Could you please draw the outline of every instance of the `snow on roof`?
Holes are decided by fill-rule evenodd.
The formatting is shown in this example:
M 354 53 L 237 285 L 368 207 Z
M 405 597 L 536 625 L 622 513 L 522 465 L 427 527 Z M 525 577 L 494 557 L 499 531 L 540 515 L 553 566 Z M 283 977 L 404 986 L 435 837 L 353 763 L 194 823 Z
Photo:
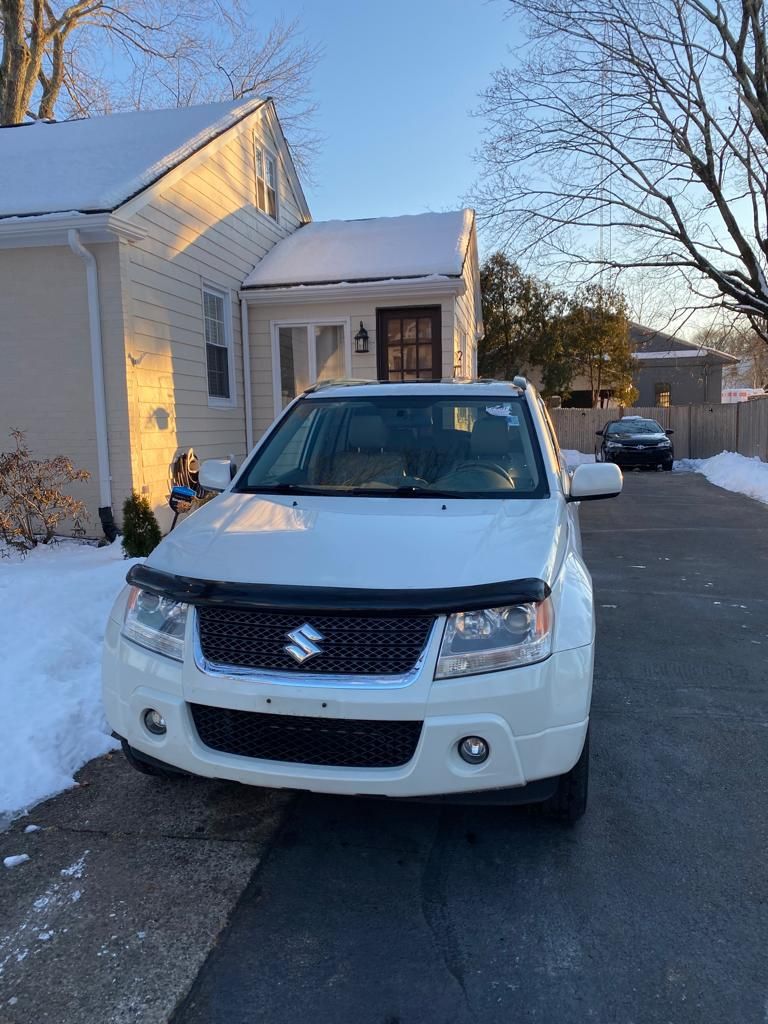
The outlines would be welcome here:
M 665 351 L 637 351 L 633 353 L 634 358 L 651 360 L 662 359 L 692 358 L 697 357 L 702 359 L 712 355 L 722 362 L 738 362 L 738 357 L 704 346 L 687 349 L 677 349 Z
M 252 98 L 240 101 L 152 111 L 136 111 L 56 123 L 41 122 L 0 128 L 0 160 L 3 182 L 0 192 L 0 217 L 71 211 L 86 212 L 112 210 L 154 181 L 263 103 L 261 99 Z
M 460 211 L 346 221 L 338 220 L 306 224 L 273 247 L 246 278 L 244 287 L 271 287 L 440 276 L 456 277 L 461 275 L 474 220 L 473 210 L 465 209 Z

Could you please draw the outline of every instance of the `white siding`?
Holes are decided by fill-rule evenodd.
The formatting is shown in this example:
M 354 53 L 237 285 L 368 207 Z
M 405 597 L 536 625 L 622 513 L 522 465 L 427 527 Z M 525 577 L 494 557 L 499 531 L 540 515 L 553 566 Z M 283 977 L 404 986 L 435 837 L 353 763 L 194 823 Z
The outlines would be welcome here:
M 72 485 L 71 494 L 87 503 L 89 518 L 83 525 L 89 537 L 102 535 L 98 519 L 99 496 L 85 265 L 65 246 L 0 249 L 0 347 L 3 368 L 0 377 L 0 450 L 6 450 L 11 443 L 8 433 L 13 429 L 23 430 L 35 457 L 68 456 L 76 467 L 92 473 L 88 483 Z M 89 245 L 97 260 L 101 300 L 101 318 L 114 509 L 118 511 L 131 486 L 131 460 L 124 372 L 124 323 L 118 243 Z
M 456 318 L 454 344 L 456 366 L 460 364 L 459 355 L 461 348 L 462 334 L 466 337 L 466 366 L 462 366 L 461 371 L 462 376 L 477 376 L 477 331 L 482 319 L 482 311 L 478 302 L 479 286 L 479 269 L 476 234 L 474 226 L 462 274 L 466 287 L 463 295 L 457 296 L 456 303 Z
M 280 173 L 279 224 L 255 209 L 255 182 L 253 132 L 267 133 L 266 144 L 275 150 L 276 144 L 258 114 L 230 132 L 226 144 L 215 147 L 205 160 L 181 177 L 176 176 L 150 202 L 130 217 L 133 224 L 146 232 L 146 237 L 130 247 L 128 274 L 131 298 L 131 325 L 126 337 L 126 369 L 131 406 L 132 438 L 138 456 L 137 487 L 147 493 L 157 509 L 163 508 L 168 491 L 170 466 L 178 453 L 191 447 L 203 458 L 245 454 L 245 431 L 238 289 L 249 270 L 278 240 L 298 227 L 303 217 L 285 174 Z M 231 301 L 235 392 L 232 408 L 209 406 L 202 308 L 202 287 L 205 282 L 228 293 Z

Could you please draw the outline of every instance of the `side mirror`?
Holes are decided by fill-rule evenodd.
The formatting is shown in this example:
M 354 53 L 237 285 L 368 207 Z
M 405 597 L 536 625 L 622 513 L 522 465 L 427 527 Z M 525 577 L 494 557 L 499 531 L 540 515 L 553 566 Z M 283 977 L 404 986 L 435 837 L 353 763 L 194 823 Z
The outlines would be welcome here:
M 623 478 L 621 471 L 617 465 L 610 463 L 598 463 L 594 464 L 583 464 L 577 467 L 571 478 L 570 492 L 567 501 L 574 501 L 593 500 L 617 496 L 622 492 Z
M 599 430 L 594 433 L 598 436 L 603 436 L 603 430 Z
M 232 479 L 232 460 L 228 459 L 210 459 L 203 462 L 200 466 L 198 480 L 201 487 L 206 490 L 220 492 L 228 487 Z
M 665 434 L 668 436 L 673 435 L 675 431 L 672 429 L 670 429 L 665 431 Z

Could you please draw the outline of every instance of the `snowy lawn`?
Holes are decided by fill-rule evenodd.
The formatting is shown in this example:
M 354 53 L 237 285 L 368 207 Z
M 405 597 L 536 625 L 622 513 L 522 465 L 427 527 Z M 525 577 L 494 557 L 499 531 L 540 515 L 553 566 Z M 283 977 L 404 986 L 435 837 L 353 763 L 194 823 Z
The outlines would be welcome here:
M 562 453 L 565 457 L 568 468 L 573 469 L 582 464 L 595 463 L 595 458 L 594 454 L 587 454 L 574 450 L 563 449 Z
M 726 451 L 707 459 L 684 459 L 676 462 L 674 468 L 680 471 L 694 471 L 702 474 L 712 483 L 727 490 L 743 494 L 764 502 L 768 503 L 768 464 L 756 458 L 751 458 L 735 453 Z
M 19 811 L 73 784 L 73 775 L 86 761 L 115 747 L 103 715 L 100 694 L 100 664 L 103 635 L 109 610 L 124 581 L 130 562 L 123 558 L 120 542 L 101 549 L 66 541 L 51 547 L 39 547 L 22 560 L 15 554 L 0 558 L 0 707 L 0 815 Z

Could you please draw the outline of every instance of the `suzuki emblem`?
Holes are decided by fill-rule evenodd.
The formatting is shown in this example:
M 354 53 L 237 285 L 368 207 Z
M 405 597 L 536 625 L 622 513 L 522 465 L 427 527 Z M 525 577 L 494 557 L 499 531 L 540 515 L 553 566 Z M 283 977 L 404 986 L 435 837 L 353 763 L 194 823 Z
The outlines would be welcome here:
M 292 642 L 284 647 L 285 652 L 293 658 L 298 664 L 302 664 L 310 658 L 323 652 L 321 648 L 317 646 L 317 642 L 324 640 L 324 636 L 310 624 L 306 623 L 285 635 Z

